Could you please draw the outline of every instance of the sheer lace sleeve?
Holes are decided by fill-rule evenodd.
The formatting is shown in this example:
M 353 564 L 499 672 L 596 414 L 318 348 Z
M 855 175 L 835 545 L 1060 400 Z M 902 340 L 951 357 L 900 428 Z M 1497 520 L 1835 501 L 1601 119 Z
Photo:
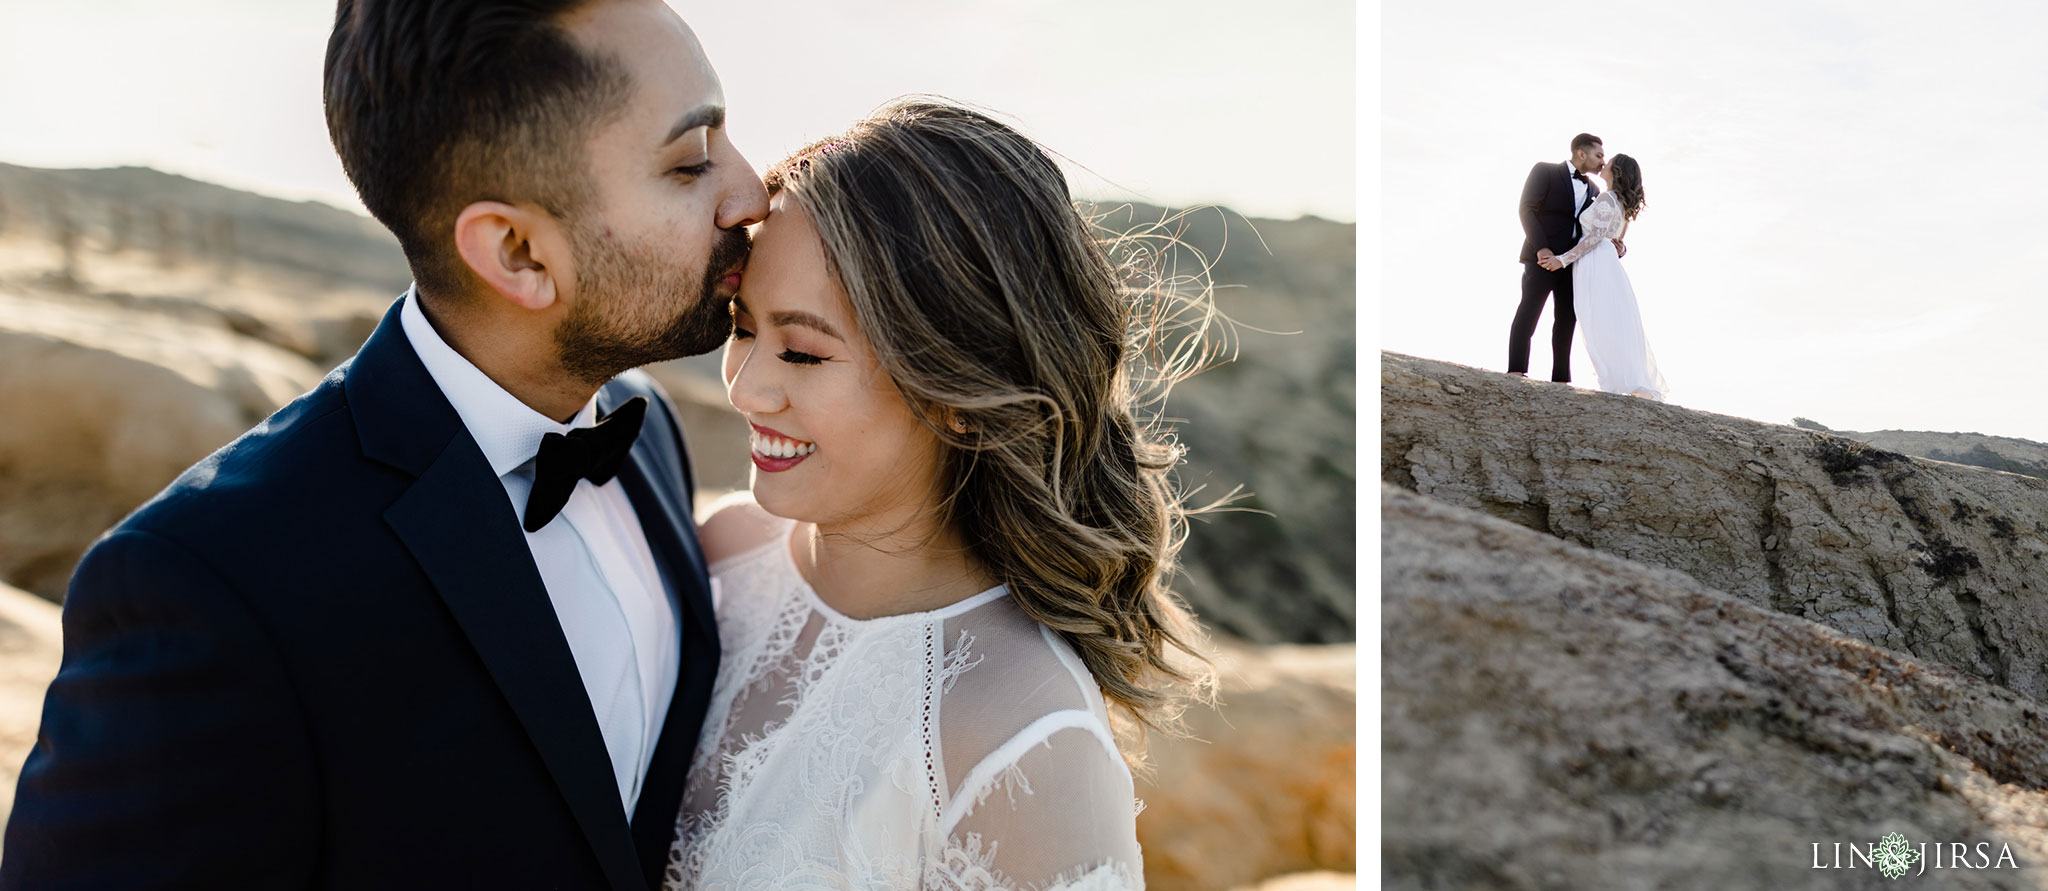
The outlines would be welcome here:
M 925 891 L 1132 891 L 1143 888 L 1141 861 L 1135 833 L 1136 804 L 1130 773 L 1093 716 L 1085 712 L 1062 712 L 1046 716 L 978 764 L 962 786 L 957 815 L 949 813 L 942 823 L 946 840 L 943 856 L 932 860 Z
M 1580 242 L 1570 250 L 1556 258 L 1561 262 L 1568 265 L 1578 260 L 1603 241 L 1619 237 L 1625 223 L 1620 203 L 1613 190 L 1600 193 L 1581 217 L 1580 222 L 1584 233 Z

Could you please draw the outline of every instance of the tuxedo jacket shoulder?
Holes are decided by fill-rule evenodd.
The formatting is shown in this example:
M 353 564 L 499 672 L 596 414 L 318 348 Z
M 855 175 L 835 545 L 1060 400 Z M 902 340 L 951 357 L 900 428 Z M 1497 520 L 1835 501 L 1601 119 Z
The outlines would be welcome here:
M 602 410 L 637 395 L 653 403 L 622 477 L 683 619 L 683 671 L 636 813 L 624 813 L 593 713 L 511 505 L 496 475 L 403 336 L 395 305 L 362 351 L 307 393 L 191 469 L 95 543 L 79 564 L 64 605 L 64 659 L 45 701 L 41 734 L 22 771 L 0 870 L 0 888 L 451 888 L 656 888 L 718 653 L 707 585 L 690 512 L 691 467 L 673 407 L 649 376 L 629 372 L 600 392 Z

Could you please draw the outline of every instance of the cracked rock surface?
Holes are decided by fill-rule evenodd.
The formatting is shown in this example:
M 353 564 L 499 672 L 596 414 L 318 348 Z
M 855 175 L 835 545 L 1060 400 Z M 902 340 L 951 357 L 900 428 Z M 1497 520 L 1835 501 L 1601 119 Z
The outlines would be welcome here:
M 1816 842 L 1832 868 L 1836 844 L 1866 846 L 1895 831 L 1914 844 L 1966 844 L 1968 870 L 1948 859 L 1912 864 L 1906 877 L 1943 889 L 2040 888 L 2048 883 L 2048 708 L 2028 697 L 1968 673 L 1864 643 L 1847 633 L 1709 588 L 1688 574 L 1636 562 L 1382 484 L 1383 882 L 1386 888 L 1630 889 L 1893 888 L 1875 868 L 1813 869 Z
M 1825 624 L 1853 638 L 1943 665 L 2048 702 L 2048 480 L 1913 458 L 1842 437 L 1382 352 L 1382 479 L 1424 495 L 1639 563 L 1670 569 L 1758 607 Z

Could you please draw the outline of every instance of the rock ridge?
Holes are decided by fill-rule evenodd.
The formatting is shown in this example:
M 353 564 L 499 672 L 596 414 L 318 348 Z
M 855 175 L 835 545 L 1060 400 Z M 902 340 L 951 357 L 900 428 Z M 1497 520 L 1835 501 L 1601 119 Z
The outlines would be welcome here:
M 1916 865 L 1946 889 L 2040 887 L 2048 873 L 2048 710 L 2031 698 L 1957 670 L 1867 644 L 1847 634 L 1712 589 L 1681 572 L 1636 562 L 1382 484 L 1383 879 L 1387 888 L 1506 888 L 1811 889 L 1878 886 L 1878 870 L 1843 872 L 1813 864 L 1837 845 L 1863 847 L 1894 831 L 1915 843 L 1971 845 L 1970 870 Z M 2010 852 L 1997 870 L 1980 867 Z
M 2048 480 L 1912 457 L 1832 434 L 1714 414 L 1386 352 L 1382 354 L 1382 481 L 1639 563 L 1670 569 L 1754 605 L 1825 624 L 1859 640 L 1954 668 L 2042 701 L 2048 696 Z

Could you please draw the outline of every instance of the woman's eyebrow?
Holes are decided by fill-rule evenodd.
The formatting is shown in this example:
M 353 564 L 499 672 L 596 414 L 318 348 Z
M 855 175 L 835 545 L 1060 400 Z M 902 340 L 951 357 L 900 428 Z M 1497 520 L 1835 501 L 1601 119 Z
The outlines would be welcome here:
M 797 310 L 782 310 L 770 314 L 769 321 L 778 326 L 798 326 L 811 328 L 831 337 L 844 341 L 844 339 L 831 324 L 821 317 L 809 312 Z

